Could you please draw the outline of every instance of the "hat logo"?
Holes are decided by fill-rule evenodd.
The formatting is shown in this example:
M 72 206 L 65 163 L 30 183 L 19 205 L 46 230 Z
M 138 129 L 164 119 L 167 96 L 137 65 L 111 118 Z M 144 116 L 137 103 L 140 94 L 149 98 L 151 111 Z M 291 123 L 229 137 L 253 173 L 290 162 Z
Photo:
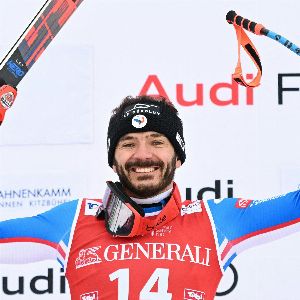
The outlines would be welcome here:
M 147 119 L 146 116 L 142 115 L 137 115 L 132 118 L 132 125 L 136 128 L 141 128 L 145 127 L 147 123 Z
M 123 116 L 124 118 L 128 118 L 127 117 L 139 114 L 148 114 L 155 115 L 159 116 L 161 113 L 161 109 L 159 106 L 150 104 L 137 103 L 137 104 L 130 106 L 124 111 Z

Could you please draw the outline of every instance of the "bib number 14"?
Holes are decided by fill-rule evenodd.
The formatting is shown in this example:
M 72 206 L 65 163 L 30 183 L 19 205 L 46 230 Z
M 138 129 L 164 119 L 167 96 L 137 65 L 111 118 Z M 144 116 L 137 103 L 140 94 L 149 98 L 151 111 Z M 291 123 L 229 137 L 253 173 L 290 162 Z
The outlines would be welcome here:
M 141 291 L 139 296 L 139 300 L 172 300 L 172 294 L 168 292 L 168 285 L 169 269 L 157 268 L 152 274 L 146 283 Z M 120 269 L 110 274 L 109 277 L 111 281 L 118 280 L 118 300 L 128 300 L 129 294 L 129 269 L 128 268 L 124 269 Z M 151 292 L 151 290 L 156 283 L 157 281 L 157 292 Z

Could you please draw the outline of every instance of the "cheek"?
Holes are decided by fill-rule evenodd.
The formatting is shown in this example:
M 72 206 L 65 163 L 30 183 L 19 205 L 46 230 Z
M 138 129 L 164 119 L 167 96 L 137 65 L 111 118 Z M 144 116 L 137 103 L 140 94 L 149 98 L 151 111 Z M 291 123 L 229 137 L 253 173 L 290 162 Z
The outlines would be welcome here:
M 122 152 L 118 151 L 115 152 L 114 161 L 113 169 L 116 173 L 118 170 L 119 169 L 124 168 L 126 162 L 130 159 L 130 155 L 127 153 Z
M 114 157 L 114 161 L 116 165 L 121 166 L 123 164 L 124 160 L 124 154 L 121 152 L 116 150 L 115 153 Z
M 170 165 L 168 164 L 173 164 L 174 160 L 175 153 L 173 151 L 169 151 L 166 153 L 164 153 L 157 157 L 160 159 L 160 160 L 164 162 L 165 166 Z M 177 167 L 177 163 L 176 161 L 176 165 Z

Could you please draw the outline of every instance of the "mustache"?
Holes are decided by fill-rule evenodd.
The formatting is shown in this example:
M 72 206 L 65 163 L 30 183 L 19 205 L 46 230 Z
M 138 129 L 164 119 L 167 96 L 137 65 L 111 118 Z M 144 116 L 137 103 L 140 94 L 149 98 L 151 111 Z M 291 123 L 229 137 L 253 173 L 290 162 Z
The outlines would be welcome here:
M 125 166 L 124 166 L 127 171 L 131 168 L 136 167 L 146 168 L 147 167 L 158 167 L 162 168 L 164 167 L 164 163 L 161 161 L 148 161 L 136 160 L 138 161 L 134 161 L 125 163 Z

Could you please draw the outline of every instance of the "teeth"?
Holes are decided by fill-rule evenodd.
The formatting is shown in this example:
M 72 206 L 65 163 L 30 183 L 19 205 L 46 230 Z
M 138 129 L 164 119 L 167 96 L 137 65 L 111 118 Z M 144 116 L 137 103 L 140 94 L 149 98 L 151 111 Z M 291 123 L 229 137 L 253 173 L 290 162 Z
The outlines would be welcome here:
M 152 172 L 156 169 L 153 167 L 149 167 L 151 168 L 135 168 L 135 172 L 140 173 L 147 173 Z

